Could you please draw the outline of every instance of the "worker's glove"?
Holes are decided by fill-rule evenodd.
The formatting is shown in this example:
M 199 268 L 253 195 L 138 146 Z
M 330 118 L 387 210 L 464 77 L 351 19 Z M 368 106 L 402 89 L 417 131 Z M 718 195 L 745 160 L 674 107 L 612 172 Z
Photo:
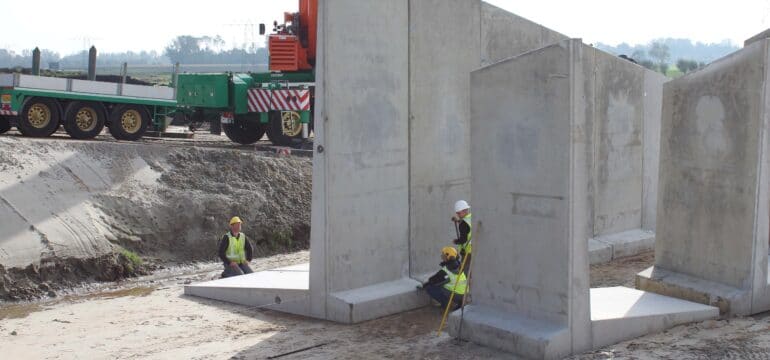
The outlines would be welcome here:
M 456 244 L 460 244 L 459 239 L 452 239 L 452 243 L 458 245 Z
M 452 217 L 452 221 L 455 222 L 459 222 L 460 220 L 460 219 L 457 215 L 453 215 Z

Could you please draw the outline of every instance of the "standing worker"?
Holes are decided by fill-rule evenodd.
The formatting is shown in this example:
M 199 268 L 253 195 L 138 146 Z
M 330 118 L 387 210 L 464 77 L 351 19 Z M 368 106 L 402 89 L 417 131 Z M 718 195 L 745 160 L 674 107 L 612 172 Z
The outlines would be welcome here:
M 230 231 L 223 236 L 220 240 L 218 254 L 224 265 L 224 271 L 222 275 L 223 278 L 252 273 L 254 271 L 250 268 L 249 263 L 252 259 L 253 249 L 246 237 L 241 231 L 242 220 L 237 216 L 233 216 L 229 223 Z
M 442 308 L 446 308 L 453 291 L 452 301 L 454 309 L 461 307 L 463 303 L 463 299 L 467 289 L 467 280 L 465 274 L 460 272 L 460 265 L 457 252 L 454 247 L 443 247 L 441 254 L 442 261 L 440 264 L 441 268 L 437 273 L 430 277 L 426 283 L 418 285 L 418 289 L 424 289 L 431 298 L 441 303 Z
M 467 256 L 467 260 L 465 262 L 464 273 L 468 274 L 471 264 L 472 240 L 472 216 L 469 204 L 464 200 L 458 200 L 454 206 L 455 214 L 452 218 L 452 220 L 455 224 L 458 234 L 458 238 L 453 240 L 453 243 L 457 245 L 458 250 L 462 260 Z

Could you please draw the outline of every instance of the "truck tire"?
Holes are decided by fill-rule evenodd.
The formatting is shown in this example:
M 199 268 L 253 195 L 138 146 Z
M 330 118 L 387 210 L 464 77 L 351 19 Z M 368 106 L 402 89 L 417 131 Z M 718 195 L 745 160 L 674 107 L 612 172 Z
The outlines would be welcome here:
M 109 117 L 110 122 L 109 126 L 109 130 L 111 134 L 115 139 L 133 141 L 140 139 L 145 132 L 150 122 L 150 118 L 148 110 L 144 106 L 129 104 L 121 104 L 115 106 L 112 110 Z
M 260 140 L 266 132 L 266 125 L 259 122 L 258 113 L 248 113 L 250 114 L 235 115 L 234 123 L 230 124 L 221 124 L 222 129 L 230 140 L 237 143 L 245 145 L 252 144 Z
M 11 128 L 10 120 L 8 117 L 4 116 L 0 116 L 0 134 L 2 134 L 10 130 Z
M 61 112 L 59 104 L 53 99 L 38 97 L 33 97 L 26 100 L 22 106 L 22 110 L 18 115 L 18 129 L 23 135 L 33 137 L 47 137 L 54 133 L 59 128 L 60 122 Z
M 100 134 L 104 127 L 106 119 L 106 110 L 102 104 L 97 102 L 78 101 L 74 101 L 67 105 L 63 122 L 63 126 L 65 130 L 72 138 L 79 139 L 90 139 Z
M 303 142 L 301 130 L 300 116 L 298 112 L 290 111 L 274 111 L 269 113 L 269 121 L 266 132 L 268 137 L 273 144 L 277 146 L 289 146 L 293 147 L 298 146 Z

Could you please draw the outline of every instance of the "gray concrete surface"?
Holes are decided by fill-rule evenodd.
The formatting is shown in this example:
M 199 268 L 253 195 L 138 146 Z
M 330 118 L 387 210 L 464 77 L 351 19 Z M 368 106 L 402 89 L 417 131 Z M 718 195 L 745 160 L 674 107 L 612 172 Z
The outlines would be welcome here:
M 638 283 L 641 288 L 675 296 L 696 297 L 708 303 L 721 299 L 730 301 L 720 306 L 725 313 L 742 315 L 753 314 L 770 309 L 770 297 L 768 293 L 768 186 L 768 103 L 768 40 L 759 40 L 701 70 L 667 83 L 664 88 L 660 159 L 659 201 L 657 211 L 657 241 L 655 245 L 655 266 L 639 275 Z M 696 284 L 719 284 L 730 289 L 728 299 L 717 295 L 718 289 L 710 290 Z M 701 281 L 678 281 L 684 277 L 696 278 Z
M 567 36 L 490 4 L 481 2 L 481 65 L 488 65 L 520 54 L 528 51 L 549 45 L 558 41 L 567 40 Z
M 320 10 L 319 62 L 317 69 L 316 119 L 324 119 L 316 124 L 314 165 L 310 284 L 313 316 L 345 322 L 367 320 L 350 314 L 355 304 L 347 301 L 356 290 L 377 287 L 384 300 L 397 297 L 404 306 L 391 311 L 403 311 L 426 303 L 426 299 L 387 284 L 408 282 L 408 277 L 419 278 L 437 269 L 438 249 L 449 244 L 454 234 L 450 220 L 453 202 L 461 198 L 470 199 L 469 136 L 469 73 L 487 59 L 509 57 L 565 36 L 477 0 L 453 0 L 451 4 L 432 0 L 399 1 L 386 3 L 369 1 L 359 2 L 337 0 L 324 3 Z M 366 14 L 389 14 L 373 21 Z
M 304 264 L 285 267 L 238 276 L 188 285 L 184 286 L 184 294 L 234 303 L 248 306 L 280 311 L 300 315 L 309 315 L 309 264 Z
M 643 111 L 644 119 L 653 119 L 649 121 L 644 121 L 642 125 L 643 137 L 643 174 L 642 197 L 642 221 L 641 228 L 655 233 L 658 190 L 659 166 L 660 140 L 660 124 L 662 104 L 662 95 L 657 95 L 662 92 L 663 85 L 669 79 L 657 73 L 646 71 L 644 75 L 644 88 Z
M 590 289 L 591 316 L 594 348 L 599 348 L 626 340 L 653 333 L 662 331 L 671 327 L 683 324 L 717 318 L 719 314 L 718 308 L 638 290 L 622 287 L 610 287 Z
M 435 271 L 438 250 L 456 236 L 450 218 L 453 213 L 453 203 L 460 198 L 474 203 L 470 196 L 470 158 L 469 154 L 470 124 L 470 72 L 485 63 L 513 56 L 567 38 L 561 34 L 489 4 L 476 0 L 410 0 L 409 5 L 409 94 L 410 202 L 409 206 L 410 248 L 410 272 L 412 277 L 420 277 Z
M 350 323 L 350 304 L 344 303 L 344 293 L 356 289 L 409 277 L 409 210 L 408 56 L 408 0 L 383 2 L 371 0 L 359 1 L 330 0 L 319 3 L 319 29 L 316 101 L 316 148 L 323 147 L 324 151 L 314 153 L 310 276 L 311 312 L 312 316 Z
M 596 237 L 589 240 L 589 249 L 590 263 L 593 264 L 611 261 L 611 260 L 634 255 L 654 249 L 655 234 L 651 231 L 635 229 L 618 233 Z
M 479 331 L 463 331 L 463 338 L 486 345 L 513 351 L 521 355 L 538 358 L 556 358 L 591 348 L 588 290 L 588 239 L 592 233 L 590 201 L 584 187 L 591 181 L 592 136 L 572 137 L 573 130 L 586 129 L 585 109 L 574 109 L 573 99 L 583 95 L 573 93 L 584 88 L 582 46 L 579 41 L 565 41 L 474 71 L 471 75 L 471 148 L 472 172 L 485 175 L 473 177 L 471 185 L 475 219 L 473 278 L 473 307 L 466 310 L 466 324 Z M 491 318 L 509 319 L 526 318 L 519 325 L 484 321 Z
M 440 249 L 456 236 L 450 218 L 453 214 L 453 203 L 460 198 L 470 200 L 470 157 L 469 152 L 470 124 L 470 72 L 480 66 L 480 1 L 466 0 L 410 0 L 409 51 L 410 61 L 409 72 L 410 94 L 409 98 L 410 184 L 409 222 L 410 232 L 410 272 L 413 277 L 435 272 Z
M 768 29 L 764 31 L 759 33 L 744 41 L 744 47 L 749 45 L 757 41 L 763 40 L 770 37 L 770 29 Z
M 652 232 L 642 230 L 644 175 L 643 123 L 657 121 L 645 107 L 656 102 L 644 100 L 646 96 L 661 97 L 661 89 L 644 85 L 648 71 L 637 65 L 604 53 L 575 40 L 566 40 L 480 69 L 471 73 L 471 157 L 473 175 L 471 189 L 474 202 L 475 239 L 473 273 L 473 310 L 466 310 L 466 323 L 479 331 L 463 332 L 463 338 L 537 358 L 554 358 L 586 350 L 605 340 L 593 336 L 589 305 L 589 239 L 597 239 L 622 253 L 625 244 L 650 243 Z M 484 322 L 492 318 L 527 319 L 516 325 Z M 634 331 L 643 331 L 652 327 L 629 322 Z

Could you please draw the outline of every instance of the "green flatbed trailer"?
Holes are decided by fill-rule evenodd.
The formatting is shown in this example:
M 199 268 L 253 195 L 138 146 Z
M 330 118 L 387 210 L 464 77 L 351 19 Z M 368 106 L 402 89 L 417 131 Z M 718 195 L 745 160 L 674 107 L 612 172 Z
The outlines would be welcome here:
M 314 96 L 314 72 L 274 73 L 253 73 L 179 74 L 177 82 L 177 106 L 186 113 L 200 114 L 204 111 L 219 111 L 222 129 L 232 141 L 242 144 L 251 144 L 261 139 L 265 132 L 273 144 L 281 146 L 296 146 L 308 140 L 313 129 L 312 113 Z
M 137 85 L 17 74 L 0 74 L 0 133 L 4 133 L 15 125 L 24 136 L 44 137 L 51 136 L 61 125 L 71 137 L 79 139 L 88 139 L 100 134 L 105 125 L 117 140 L 138 140 L 149 128 L 161 131 L 165 129 L 166 118 L 175 114 L 177 110 L 176 91 L 170 87 Z

